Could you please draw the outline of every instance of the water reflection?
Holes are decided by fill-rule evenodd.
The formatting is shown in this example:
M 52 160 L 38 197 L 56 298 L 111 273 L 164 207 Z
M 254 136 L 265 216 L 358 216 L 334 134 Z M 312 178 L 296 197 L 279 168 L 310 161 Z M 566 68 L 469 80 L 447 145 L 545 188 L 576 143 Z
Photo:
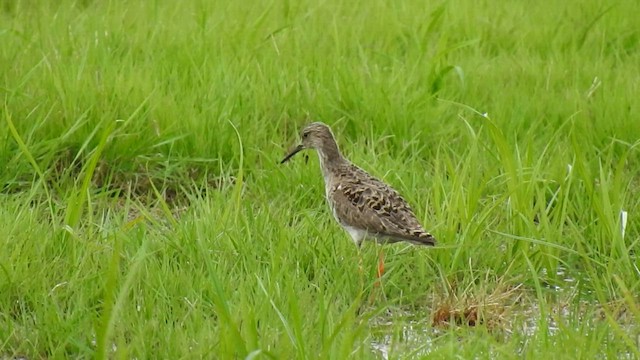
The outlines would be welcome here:
M 574 324 L 578 327 L 576 331 L 594 321 L 605 321 L 606 316 L 598 313 L 600 306 L 593 301 L 581 301 L 577 298 L 592 298 L 591 291 L 585 289 L 584 283 L 591 282 L 587 276 L 571 276 L 565 268 L 559 267 L 555 274 L 556 278 L 548 280 L 544 285 L 551 297 L 546 306 L 541 309 L 535 290 L 521 285 L 515 286 L 506 291 L 503 297 L 498 292 L 485 296 L 474 305 L 467 303 L 458 306 L 457 314 L 464 314 L 466 309 L 475 306 L 482 315 L 478 322 L 502 343 L 521 338 L 518 346 L 522 352 L 529 346 L 528 341 L 545 330 L 548 336 L 557 335 L 563 326 Z M 428 356 L 438 346 L 435 342 L 439 337 L 461 327 L 472 328 L 467 322 L 453 319 L 454 324 L 436 322 L 434 318 L 440 307 L 450 306 L 447 299 L 440 302 L 434 299 L 432 308 L 419 312 L 411 311 L 398 308 L 389 309 L 369 321 L 371 333 L 370 347 L 375 354 L 383 359 L 403 357 L 418 358 Z M 620 314 L 614 315 L 624 332 L 634 340 L 640 327 L 633 323 L 633 317 L 624 310 L 614 310 Z M 609 311 L 617 307 L 614 305 L 608 304 Z M 541 274 L 541 279 L 549 279 L 545 274 Z M 640 334 L 638 340 L 640 347 Z M 483 294 L 473 294 L 479 296 Z

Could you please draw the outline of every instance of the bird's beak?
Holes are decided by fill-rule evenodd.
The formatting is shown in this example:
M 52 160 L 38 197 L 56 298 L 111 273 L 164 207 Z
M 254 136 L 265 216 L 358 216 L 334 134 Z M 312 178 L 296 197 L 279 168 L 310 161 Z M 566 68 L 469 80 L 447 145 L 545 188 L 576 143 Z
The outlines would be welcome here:
M 285 163 L 286 162 L 295 155 L 295 154 L 304 149 L 304 147 L 301 143 L 300 145 L 295 146 L 290 152 L 280 163 L 281 164 Z

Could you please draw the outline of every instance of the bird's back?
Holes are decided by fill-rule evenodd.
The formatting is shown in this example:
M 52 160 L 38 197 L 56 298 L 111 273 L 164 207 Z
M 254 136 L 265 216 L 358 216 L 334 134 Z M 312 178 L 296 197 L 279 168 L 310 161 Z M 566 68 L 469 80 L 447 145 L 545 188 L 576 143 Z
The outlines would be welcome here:
M 406 200 L 393 188 L 352 164 L 348 163 L 332 170 L 332 179 L 327 179 L 327 196 L 335 217 L 343 226 L 366 231 L 367 237 L 375 238 L 383 242 L 391 242 L 406 241 L 420 245 L 435 245 L 435 238 L 422 227 Z

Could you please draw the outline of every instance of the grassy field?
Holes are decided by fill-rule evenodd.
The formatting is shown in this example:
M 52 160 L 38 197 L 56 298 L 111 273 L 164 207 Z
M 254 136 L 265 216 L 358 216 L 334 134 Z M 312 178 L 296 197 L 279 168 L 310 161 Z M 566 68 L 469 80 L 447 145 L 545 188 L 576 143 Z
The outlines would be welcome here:
M 245 359 L 386 358 L 640 358 L 640 257 L 640 101 L 640 4 L 637 0 L 528 2 L 524 1 L 343 1 L 339 0 L 187 1 L 46 1 L 2 0 L 0 12 L 0 358 L 241 358 Z M 303 125 L 312 120 L 331 124 L 344 153 L 357 164 L 395 186 L 413 206 L 422 222 L 439 240 L 437 248 L 366 244 L 359 254 L 347 234 L 335 224 L 324 202 L 324 189 L 315 154 L 277 165 Z M 380 250 L 385 252 L 387 271 L 378 287 L 374 271 Z M 623 235 L 621 211 L 629 216 Z M 361 255 L 365 271 L 357 270 Z

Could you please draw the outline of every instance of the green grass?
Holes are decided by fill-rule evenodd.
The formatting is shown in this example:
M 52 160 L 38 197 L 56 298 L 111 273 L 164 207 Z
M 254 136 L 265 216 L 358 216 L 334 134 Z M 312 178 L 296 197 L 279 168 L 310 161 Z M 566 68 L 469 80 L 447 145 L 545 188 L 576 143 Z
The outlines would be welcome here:
M 638 70 L 640 51 L 639 3 L 633 0 L 549 2 L 543 5 L 528 2 L 283 0 L 244 2 L 203 1 L 0 1 L 0 249 L 0 357 L 55 358 L 381 358 L 384 352 L 389 358 L 639 358 L 640 236 L 640 114 Z M 332 218 L 323 200 L 324 190 L 315 155 L 305 164 L 301 156 L 285 166 L 277 165 L 300 128 L 311 119 L 330 123 L 346 156 L 399 189 L 440 242 L 433 250 L 397 244 L 383 247 L 387 262 L 382 288 L 375 287 L 374 268 L 381 248 L 370 244 L 363 248 L 364 275 L 358 276 L 358 251 Z M 620 210 L 629 214 L 625 237 L 620 232 Z

